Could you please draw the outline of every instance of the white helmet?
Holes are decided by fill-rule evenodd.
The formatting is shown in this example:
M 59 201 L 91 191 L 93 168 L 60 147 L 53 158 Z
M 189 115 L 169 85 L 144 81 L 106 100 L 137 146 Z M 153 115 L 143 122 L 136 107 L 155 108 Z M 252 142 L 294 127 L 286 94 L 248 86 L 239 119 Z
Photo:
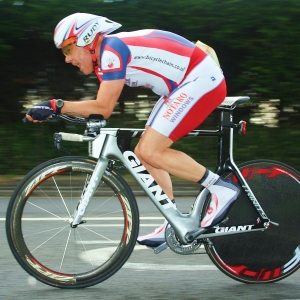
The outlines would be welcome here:
M 92 43 L 98 33 L 102 35 L 106 35 L 119 28 L 122 26 L 121 24 L 114 22 L 104 17 L 91 14 L 83 13 L 76 13 L 66 17 L 59 22 L 54 31 L 54 42 L 57 48 L 61 48 L 63 42 L 71 38 L 73 38 L 77 46 L 82 47 L 86 46 Z

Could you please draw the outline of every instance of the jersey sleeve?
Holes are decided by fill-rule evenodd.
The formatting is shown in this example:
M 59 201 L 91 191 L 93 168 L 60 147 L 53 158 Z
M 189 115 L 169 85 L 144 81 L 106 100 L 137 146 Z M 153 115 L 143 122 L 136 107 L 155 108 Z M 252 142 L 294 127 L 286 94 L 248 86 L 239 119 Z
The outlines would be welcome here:
M 108 37 L 103 40 L 101 48 L 101 52 L 100 56 L 101 66 L 102 80 L 108 80 L 124 79 L 126 75 L 126 68 L 130 58 L 130 51 L 127 45 L 123 41 L 116 37 Z

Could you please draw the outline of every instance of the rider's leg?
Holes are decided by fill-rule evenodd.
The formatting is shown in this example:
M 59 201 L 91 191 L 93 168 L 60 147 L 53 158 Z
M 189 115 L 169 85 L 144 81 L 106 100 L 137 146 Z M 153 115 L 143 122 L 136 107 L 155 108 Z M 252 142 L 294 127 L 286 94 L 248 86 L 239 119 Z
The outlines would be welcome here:
M 202 221 L 201 226 L 206 228 L 211 227 L 222 221 L 226 216 L 230 208 L 238 196 L 239 190 L 234 184 L 223 180 L 216 174 L 208 170 L 187 155 L 179 151 L 169 148 L 173 143 L 169 138 L 164 136 L 152 128 L 147 128 L 143 136 L 142 140 L 138 143 L 136 152 L 140 160 L 145 163 L 145 166 L 158 184 L 161 181 L 167 172 L 178 177 L 199 183 L 208 188 L 212 195 L 212 200 L 206 215 Z M 166 220 L 162 225 L 149 234 L 144 236 L 139 236 L 137 240 L 140 244 L 152 247 L 157 247 L 165 241 L 164 236 L 164 231 L 167 224 Z M 164 175 L 160 177 L 160 172 Z
M 165 170 L 153 167 L 143 160 L 140 154 L 140 150 L 138 144 L 134 151 L 136 155 L 139 159 L 140 161 L 147 170 L 152 176 L 155 180 L 157 184 L 161 187 L 170 200 L 173 200 L 174 198 L 173 192 L 172 183 L 169 173 Z M 149 126 L 145 127 L 148 128 L 148 127 Z
M 190 157 L 182 152 L 168 148 L 174 143 L 171 139 L 161 134 L 155 130 L 147 126 L 146 130 L 144 134 L 135 149 L 135 153 L 147 170 L 171 200 L 174 200 L 172 187 L 172 183 L 170 178 L 169 173 L 182 178 L 197 182 L 201 178 L 202 178 L 205 172 L 205 168 L 197 163 Z M 139 236 L 137 240 L 140 244 L 152 247 L 156 247 L 165 242 L 164 233 L 167 223 L 165 220 L 162 225 L 149 234 L 144 236 Z M 180 159 L 185 168 L 182 168 L 182 164 L 178 164 Z M 195 172 L 190 172 L 190 170 L 195 170 Z M 144 159 L 145 156 L 147 160 Z
M 169 148 L 173 144 L 172 140 L 151 127 L 147 127 L 146 131 L 136 147 L 135 151 L 140 159 L 145 163 L 145 167 L 158 183 L 166 177 L 165 174 L 170 174 L 190 181 L 197 182 L 204 176 L 206 169 L 189 156 L 183 152 Z
M 169 173 L 166 171 L 152 166 L 142 159 L 140 151 L 139 143 L 135 149 L 135 153 L 140 161 L 155 180 L 157 184 L 161 187 L 170 200 L 172 200 L 175 205 L 175 200 L 173 194 L 172 182 Z M 165 242 L 165 229 L 168 222 L 164 220 L 163 224 L 157 228 L 149 234 L 143 236 L 139 236 L 137 240 L 139 244 L 148 246 L 149 247 L 157 247 Z M 146 130 L 150 127 L 146 126 Z
M 206 169 L 185 153 L 169 148 L 174 143 L 171 139 L 165 136 L 148 126 L 146 126 L 146 130 L 144 134 L 135 149 L 135 153 L 147 170 L 171 200 L 174 198 L 173 195 L 172 182 L 169 174 L 191 181 L 197 182 L 204 174 Z M 182 169 L 182 163 L 187 165 Z M 190 170 L 189 168 L 193 168 L 193 173 Z M 147 160 L 142 159 L 147 156 Z M 147 161 L 152 161 L 149 165 Z
M 227 202 L 232 204 L 236 198 L 237 191 L 231 196 L 232 186 L 228 187 L 222 180 L 218 179 L 218 175 L 211 172 L 206 172 L 206 168 L 196 162 L 190 157 L 184 153 L 170 148 L 173 142 L 187 134 L 201 124 L 207 117 L 224 99 L 226 95 L 226 86 L 224 78 L 219 68 L 215 66 L 207 59 L 193 69 L 184 82 L 172 93 L 167 97 L 162 97 L 155 106 L 147 122 L 148 128 L 139 143 L 136 152 L 145 166 L 157 182 L 161 182 L 167 174 L 157 170 L 162 170 L 173 175 L 192 181 L 201 183 L 211 191 L 214 199 L 220 199 L 209 211 L 210 221 L 202 223 L 207 227 L 213 226 L 216 220 L 220 220 L 228 211 L 228 207 Z M 169 194 L 173 196 L 170 192 L 171 188 L 171 184 L 162 182 Z M 210 182 L 218 183 L 217 187 L 209 186 Z M 207 221 L 207 215 L 204 219 Z

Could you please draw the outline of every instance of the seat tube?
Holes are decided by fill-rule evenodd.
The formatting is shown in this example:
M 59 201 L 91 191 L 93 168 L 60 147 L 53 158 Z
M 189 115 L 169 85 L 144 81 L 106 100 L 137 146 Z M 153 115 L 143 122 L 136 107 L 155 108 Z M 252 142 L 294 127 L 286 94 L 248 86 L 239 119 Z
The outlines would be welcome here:
M 223 124 L 224 116 L 224 111 L 222 110 L 220 114 L 219 134 L 218 137 L 218 152 L 217 163 L 217 167 L 215 171 L 218 174 L 222 173 L 223 169 L 223 163 L 224 157 L 223 159 L 223 154 L 224 148 L 223 150 L 224 144 L 223 145 L 224 140 L 224 136 L 223 132 L 224 128 L 222 122 Z

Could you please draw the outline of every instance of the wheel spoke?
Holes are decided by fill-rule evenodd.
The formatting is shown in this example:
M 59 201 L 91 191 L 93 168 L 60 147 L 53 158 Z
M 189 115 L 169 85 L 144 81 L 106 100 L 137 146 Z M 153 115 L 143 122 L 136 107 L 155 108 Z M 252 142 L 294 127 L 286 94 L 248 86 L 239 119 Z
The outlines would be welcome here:
M 64 227 L 60 230 L 58 231 L 50 237 L 36 247 L 32 250 L 31 249 L 32 254 L 35 250 L 39 249 L 42 245 L 44 245 L 51 240 L 56 236 L 68 226 Z
M 85 226 L 80 226 L 83 228 L 84 228 L 90 232 L 100 237 L 104 238 L 104 239 L 113 243 L 117 243 L 111 239 L 106 237 L 101 234 L 96 232 Z
M 96 210 L 100 208 L 106 204 L 108 203 L 106 202 L 108 202 L 116 196 L 116 194 L 113 195 L 105 201 L 101 203 L 87 214 L 85 215 L 87 216 L 91 214 Z
M 99 283 L 115 273 L 124 264 L 134 248 L 139 228 L 138 208 L 134 198 L 128 186 L 113 173 L 105 172 L 87 207 L 82 220 L 86 221 L 74 228 L 70 226 L 76 203 L 84 193 L 96 164 L 89 158 L 66 157 L 47 162 L 25 179 L 23 184 L 20 184 L 14 198 L 10 201 L 7 216 L 7 233 L 10 247 L 23 268 L 29 273 L 42 282 L 56 287 L 81 288 Z M 128 231 L 126 242 L 119 247 L 123 240 Z M 125 227 L 129 219 L 130 228 Z
M 93 264 L 89 254 L 82 239 L 80 235 L 79 230 L 77 230 L 77 233 L 79 237 L 80 241 L 81 244 L 84 249 L 84 251 L 87 257 L 89 262 L 90 262 L 90 264 L 94 269 L 94 264 Z
M 36 235 L 38 235 L 51 232 L 52 231 L 60 230 L 66 228 L 66 226 L 62 227 L 54 228 L 48 230 L 44 230 L 28 234 L 22 236 L 24 237 L 24 238 Z
M 59 194 L 64 205 L 68 213 L 69 217 L 71 217 L 71 213 L 70 213 L 68 208 L 62 195 L 56 181 L 54 175 L 52 178 Z
M 47 213 L 55 217 L 60 220 L 64 221 L 65 222 L 69 222 L 69 220 L 66 220 L 66 219 L 59 216 L 58 215 L 51 212 L 50 211 L 43 208 L 42 207 L 35 204 L 29 201 L 27 203 Z
M 38 190 L 44 194 L 46 198 L 52 202 L 54 206 L 58 208 L 65 216 L 66 214 L 66 217 L 70 217 L 64 212 L 63 211 L 58 205 L 57 205 L 55 201 L 53 201 L 53 199 L 48 196 L 40 186 L 39 185 Z
M 68 246 L 71 233 L 71 229 L 70 228 L 68 235 L 66 243 L 63 254 L 61 261 L 60 267 L 59 270 L 61 272 L 62 267 L 64 260 L 67 249 Z

